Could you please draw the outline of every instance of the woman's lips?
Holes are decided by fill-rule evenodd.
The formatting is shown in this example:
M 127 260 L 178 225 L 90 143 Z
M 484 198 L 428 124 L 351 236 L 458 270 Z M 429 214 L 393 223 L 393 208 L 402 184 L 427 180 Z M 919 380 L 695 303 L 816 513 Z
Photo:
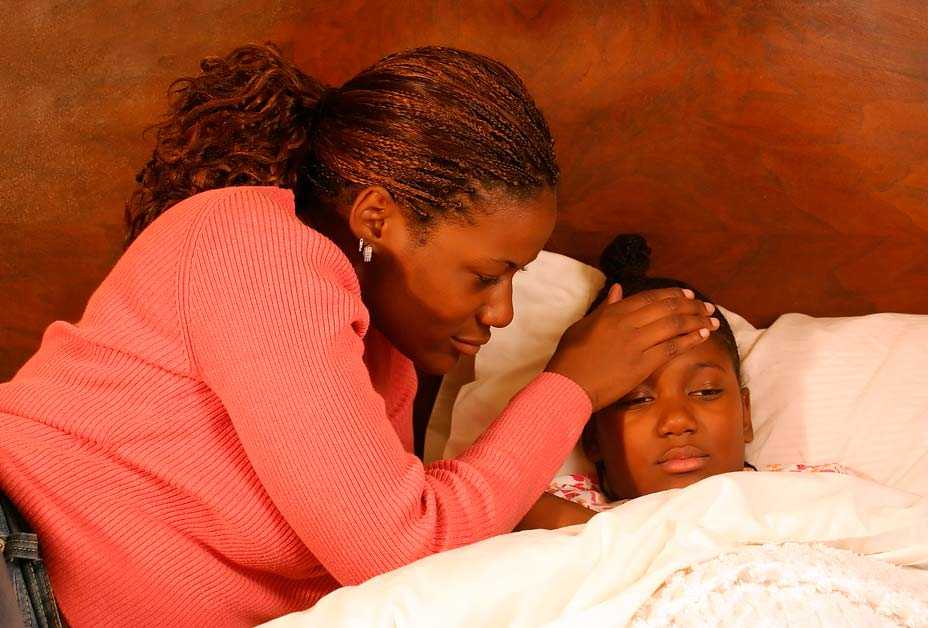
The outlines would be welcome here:
M 476 355 L 484 343 L 476 343 L 463 341 L 453 337 L 452 336 L 451 341 L 456 350 L 461 353 L 467 355 Z
M 699 448 L 688 444 L 687 446 L 675 447 L 668 450 L 658 459 L 657 464 L 666 472 L 672 474 L 688 473 L 702 468 L 708 464 L 709 456 L 706 452 Z

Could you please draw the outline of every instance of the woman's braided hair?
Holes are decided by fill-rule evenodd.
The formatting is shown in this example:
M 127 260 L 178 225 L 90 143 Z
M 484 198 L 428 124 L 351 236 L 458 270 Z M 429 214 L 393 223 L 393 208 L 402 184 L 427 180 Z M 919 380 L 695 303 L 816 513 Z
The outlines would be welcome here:
M 446 47 L 425 47 L 389 55 L 337 88 L 326 87 L 283 58 L 278 49 L 271 44 L 242 46 L 226 56 L 203 59 L 199 76 L 176 80 L 171 87 L 172 102 L 166 119 L 154 127 L 157 141 L 152 157 L 137 176 L 138 186 L 126 204 L 127 242 L 131 241 L 162 212 L 182 199 L 213 188 L 242 185 L 268 185 L 294 189 L 301 211 L 317 211 L 346 201 L 345 195 L 362 186 L 382 185 L 424 230 L 438 217 L 467 217 L 468 205 L 482 189 L 500 189 L 521 199 L 556 183 L 559 174 L 548 124 L 518 77 L 502 63 L 481 55 Z

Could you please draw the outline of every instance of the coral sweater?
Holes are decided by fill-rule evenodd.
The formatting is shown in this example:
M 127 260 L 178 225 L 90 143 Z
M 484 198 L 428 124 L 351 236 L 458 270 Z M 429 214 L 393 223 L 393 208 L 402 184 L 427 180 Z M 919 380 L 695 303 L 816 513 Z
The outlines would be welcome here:
M 413 364 L 371 328 L 352 264 L 332 242 L 297 220 L 291 192 L 274 188 L 243 187 L 211 191 L 180 202 L 155 221 L 127 251 L 91 298 L 79 323 L 56 322 L 47 329 L 41 347 L 10 382 L 0 385 L 0 486 L 36 528 L 64 617 L 74 626 L 245 626 L 308 607 L 337 586 L 357 583 L 430 554 L 509 531 L 539 497 L 576 440 L 590 411 L 590 401 L 579 385 L 556 374 L 543 374 L 527 386 L 473 446 L 456 459 L 424 465 L 412 453 L 411 405 L 417 384 Z

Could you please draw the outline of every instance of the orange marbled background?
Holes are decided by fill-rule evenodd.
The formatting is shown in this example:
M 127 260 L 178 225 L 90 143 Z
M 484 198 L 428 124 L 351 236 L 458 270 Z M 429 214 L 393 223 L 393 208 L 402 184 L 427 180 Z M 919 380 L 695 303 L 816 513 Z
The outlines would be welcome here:
M 474 49 L 507 62 L 522 76 L 551 121 L 562 167 L 561 220 L 550 247 L 590 262 L 616 231 L 643 231 L 654 247 L 655 271 L 689 280 L 759 325 L 788 310 L 820 315 L 854 315 L 887 310 L 928 314 L 928 4 L 922 0 L 721 1 L 717 0 L 393 2 L 388 0 L 265 1 L 55 2 L 36 0 L 20 4 L 0 43 L 0 362 L 0 381 L 9 377 L 38 344 L 43 329 L 54 319 L 77 320 L 87 298 L 120 254 L 122 205 L 152 144 L 141 132 L 162 113 L 170 80 L 196 72 L 198 59 L 247 42 L 277 41 L 306 71 L 335 84 L 389 52 L 428 43 Z

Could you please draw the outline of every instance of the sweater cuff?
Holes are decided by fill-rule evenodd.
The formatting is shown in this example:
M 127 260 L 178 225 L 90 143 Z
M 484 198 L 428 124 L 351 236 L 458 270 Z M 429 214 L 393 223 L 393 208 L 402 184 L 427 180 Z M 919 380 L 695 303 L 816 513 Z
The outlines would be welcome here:
M 586 391 L 572 379 L 561 374 L 545 371 L 538 375 L 526 388 L 543 387 L 557 400 L 558 405 L 565 404 L 569 412 L 577 411 L 587 415 L 592 414 L 592 402 Z
M 543 491 L 578 440 L 592 410 L 592 403 L 585 390 L 572 380 L 559 374 L 543 372 L 534 379 L 515 396 L 500 416 L 459 459 L 467 459 L 474 456 L 492 458 L 497 471 L 522 485 L 520 489 L 533 493 L 534 498 Z
M 550 480 L 576 443 L 592 412 L 592 402 L 584 389 L 570 378 L 556 373 L 543 372 L 528 384 L 512 401 L 510 407 L 517 414 L 533 414 L 533 430 L 522 443 L 523 450 L 526 456 L 548 463 L 543 474 L 546 480 Z

